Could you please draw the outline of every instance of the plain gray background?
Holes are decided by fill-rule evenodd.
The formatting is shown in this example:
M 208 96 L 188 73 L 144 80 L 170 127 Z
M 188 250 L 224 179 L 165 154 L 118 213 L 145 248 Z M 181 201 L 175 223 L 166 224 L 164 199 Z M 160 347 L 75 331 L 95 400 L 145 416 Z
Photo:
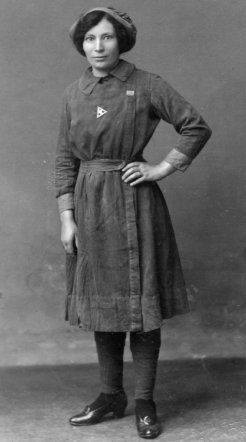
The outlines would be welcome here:
M 160 74 L 198 109 L 213 129 L 213 137 L 186 173 L 178 172 L 161 183 L 171 214 L 186 276 L 192 313 L 166 322 L 163 333 L 166 337 L 164 354 L 166 358 L 192 358 L 208 356 L 244 356 L 246 320 L 245 313 L 246 212 L 245 199 L 245 155 L 246 63 L 246 7 L 245 0 L 138 0 L 111 1 L 112 5 L 128 12 L 135 18 L 138 30 L 137 46 L 125 57 L 139 67 Z M 0 7 L 1 74 L 0 79 L 1 109 L 1 148 L 0 175 L 1 221 L 0 225 L 1 261 L 0 267 L 1 365 L 10 365 L 82 362 L 87 350 L 90 356 L 91 335 L 67 327 L 63 320 L 65 282 L 64 277 L 64 253 L 60 244 L 59 221 L 53 187 L 53 165 L 62 95 L 64 88 L 80 76 L 87 63 L 74 49 L 68 37 L 68 29 L 81 11 L 97 5 L 106 5 L 103 1 L 55 0 L 1 0 Z M 147 156 L 153 163 L 161 160 L 171 148 L 177 136 L 171 126 L 161 123 L 147 150 Z

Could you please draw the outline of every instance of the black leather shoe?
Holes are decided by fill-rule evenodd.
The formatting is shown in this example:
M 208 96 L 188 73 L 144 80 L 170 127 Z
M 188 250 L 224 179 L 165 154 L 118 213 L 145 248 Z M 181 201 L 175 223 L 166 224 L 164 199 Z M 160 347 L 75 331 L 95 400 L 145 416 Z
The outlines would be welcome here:
M 137 399 L 136 402 L 136 407 L 135 411 L 136 415 L 136 423 L 138 434 L 141 438 L 148 439 L 153 439 L 157 437 L 161 432 L 161 427 L 157 420 L 156 409 L 155 404 L 153 400 L 149 400 Z
M 109 413 L 113 412 L 113 417 L 117 419 L 123 417 L 125 410 L 127 406 L 127 399 L 126 395 L 124 391 L 118 393 L 109 395 L 102 393 L 99 396 L 92 404 L 86 406 L 82 411 L 82 412 L 74 416 L 69 419 L 70 424 L 76 426 L 89 425 L 94 424 L 100 421 L 102 417 Z
M 157 418 L 153 419 L 153 418 L 149 416 L 141 417 L 137 415 L 136 418 L 136 422 L 138 434 L 141 438 L 149 439 L 153 439 L 157 437 L 161 432 L 161 427 L 159 423 L 157 422 Z

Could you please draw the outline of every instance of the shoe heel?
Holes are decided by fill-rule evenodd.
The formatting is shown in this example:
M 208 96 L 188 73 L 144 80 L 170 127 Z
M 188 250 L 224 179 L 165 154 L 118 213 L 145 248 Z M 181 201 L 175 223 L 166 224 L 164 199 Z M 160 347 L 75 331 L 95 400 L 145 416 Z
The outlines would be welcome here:
M 127 407 L 122 408 L 124 409 L 115 410 L 113 414 L 114 419 L 118 419 L 123 418 L 125 413 L 125 408 Z
M 123 418 L 124 416 L 127 405 L 127 402 L 122 403 L 124 404 L 120 403 L 122 404 L 117 404 L 117 405 L 114 410 L 113 415 L 114 418 L 117 419 Z

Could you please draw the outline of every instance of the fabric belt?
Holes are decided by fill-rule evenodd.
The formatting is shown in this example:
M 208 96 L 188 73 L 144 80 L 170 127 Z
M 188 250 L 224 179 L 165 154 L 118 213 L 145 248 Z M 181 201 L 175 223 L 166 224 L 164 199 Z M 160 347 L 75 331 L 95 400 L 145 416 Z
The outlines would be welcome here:
M 98 159 L 94 160 L 86 161 L 81 161 L 80 166 L 80 170 L 84 171 L 88 170 L 99 171 L 97 172 L 106 171 L 113 171 L 122 170 L 126 164 L 127 163 L 123 160 L 117 159 Z

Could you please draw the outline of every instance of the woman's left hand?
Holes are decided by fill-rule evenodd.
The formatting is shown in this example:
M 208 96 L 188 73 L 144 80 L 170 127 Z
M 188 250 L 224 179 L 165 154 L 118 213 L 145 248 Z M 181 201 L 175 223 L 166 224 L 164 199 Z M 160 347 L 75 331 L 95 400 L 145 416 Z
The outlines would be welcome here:
M 158 181 L 174 172 L 176 169 L 170 164 L 163 160 L 162 162 L 156 165 L 151 165 L 146 162 L 133 162 L 126 165 L 122 170 L 123 173 L 122 178 L 125 183 L 129 183 L 132 187 L 145 181 Z

